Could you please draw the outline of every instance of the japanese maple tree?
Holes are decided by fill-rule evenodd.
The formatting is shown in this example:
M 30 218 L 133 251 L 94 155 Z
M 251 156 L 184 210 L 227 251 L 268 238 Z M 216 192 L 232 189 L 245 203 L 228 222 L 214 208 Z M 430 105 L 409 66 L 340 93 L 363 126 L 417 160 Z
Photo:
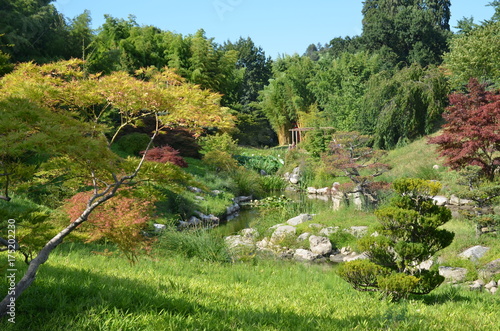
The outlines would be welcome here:
M 440 155 L 446 159 L 446 164 L 452 168 L 458 170 L 470 165 L 475 165 L 481 167 L 483 175 L 490 181 L 494 179 L 495 172 L 500 166 L 500 91 L 490 91 L 486 89 L 486 85 L 480 83 L 476 78 L 471 78 L 467 86 L 468 93 L 454 93 L 449 96 L 450 105 L 442 116 L 446 121 L 442 134 L 429 140 L 430 143 L 437 144 Z

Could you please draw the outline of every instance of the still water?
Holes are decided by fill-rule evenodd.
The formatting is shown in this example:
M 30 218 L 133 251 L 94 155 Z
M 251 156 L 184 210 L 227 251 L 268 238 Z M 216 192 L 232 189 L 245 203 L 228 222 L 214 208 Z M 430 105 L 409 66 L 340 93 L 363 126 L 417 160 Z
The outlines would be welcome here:
M 313 196 L 308 196 L 307 194 L 301 193 L 286 192 L 284 195 L 293 201 L 290 205 L 286 207 L 293 211 L 298 215 L 304 213 L 314 214 L 323 209 L 333 208 L 333 203 L 329 197 Z M 239 211 L 238 216 L 228 221 L 221 224 L 219 231 L 225 235 L 232 235 L 237 233 L 241 230 L 245 228 L 251 227 L 252 221 L 259 217 L 263 207 L 257 207 L 243 206 L 241 210 Z M 287 220 L 283 220 L 284 223 Z

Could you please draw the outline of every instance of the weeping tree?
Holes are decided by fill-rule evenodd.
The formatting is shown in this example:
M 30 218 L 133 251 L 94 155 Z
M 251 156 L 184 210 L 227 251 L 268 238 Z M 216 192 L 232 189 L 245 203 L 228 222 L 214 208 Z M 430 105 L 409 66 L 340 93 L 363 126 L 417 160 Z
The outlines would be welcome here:
M 447 99 L 449 88 L 445 76 L 435 67 L 424 68 L 417 64 L 407 67 L 393 73 L 383 72 L 372 76 L 367 84 L 367 90 L 364 96 L 363 103 L 358 119 L 359 131 L 373 136 L 375 146 L 385 149 L 393 148 L 435 131 L 441 123 L 441 115 L 447 105 Z
M 67 161 L 61 163 L 62 168 L 68 165 L 80 180 L 78 190 L 91 188 L 84 207 L 67 226 L 56 231 L 55 235 L 48 238 L 32 259 L 27 259 L 28 268 L 22 277 L 0 303 L 0 314 L 6 315 L 9 304 L 14 301 L 32 284 L 41 265 L 46 262 L 52 251 L 71 233 L 87 221 L 92 213 L 117 195 L 120 189 L 131 184 L 144 165 L 145 159 L 156 135 L 162 127 L 180 125 L 194 129 L 216 125 L 221 128 L 230 127 L 233 121 L 226 109 L 219 106 L 220 95 L 206 91 L 186 82 L 169 70 L 144 69 L 137 73 L 141 79 L 119 71 L 106 76 L 86 74 L 83 69 L 84 63 L 78 59 L 39 66 L 30 63 L 21 65 L 13 72 L 2 79 L 0 91 L 0 126 L 1 130 L 0 155 L 2 200 L 11 200 L 11 183 L 21 179 L 19 173 L 29 176 L 29 171 L 19 171 L 28 168 L 25 159 L 26 155 L 45 153 L 45 157 L 54 158 L 59 157 Z M 110 149 L 120 131 L 128 125 L 139 125 L 142 118 L 153 117 L 157 126 L 150 134 L 150 140 L 142 159 L 124 160 L 115 155 Z M 21 243 L 1 232 L 0 242 L 12 255 L 20 251 Z M 18 221 L 17 227 L 22 227 L 22 220 Z
M 427 294 L 441 284 L 444 280 L 437 270 L 427 270 L 420 267 L 421 263 L 429 259 L 440 250 L 450 245 L 454 237 L 454 233 L 439 228 L 451 219 L 451 214 L 450 210 L 442 206 L 435 205 L 432 197 L 436 195 L 442 187 L 439 183 L 418 179 L 404 178 L 395 181 L 393 185 L 396 195 L 389 205 L 376 211 L 376 215 L 379 221 L 377 236 L 367 236 L 359 240 L 359 247 L 367 252 L 369 260 L 359 260 L 345 263 L 339 271 L 340 276 L 352 285 L 356 290 L 363 291 L 381 292 L 395 300 L 405 297 L 411 294 Z

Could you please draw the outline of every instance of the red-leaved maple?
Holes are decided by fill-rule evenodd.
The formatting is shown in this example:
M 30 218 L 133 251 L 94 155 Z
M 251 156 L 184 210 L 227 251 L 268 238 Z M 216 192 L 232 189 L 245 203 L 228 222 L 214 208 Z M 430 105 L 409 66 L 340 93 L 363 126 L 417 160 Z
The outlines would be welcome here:
M 141 201 L 137 199 L 120 194 L 97 209 L 89 216 L 88 221 L 89 226 L 83 227 L 83 231 L 87 234 L 87 242 L 90 242 L 102 239 L 106 239 L 116 244 L 121 251 L 125 254 L 130 261 L 135 261 L 137 256 L 138 250 L 143 249 L 150 250 L 151 240 L 142 234 L 142 230 L 147 226 L 148 218 L 147 216 L 151 203 L 147 201 Z M 72 220 L 82 213 L 92 192 L 80 192 L 73 196 L 68 202 L 66 206 L 66 211 Z
M 475 165 L 481 167 L 486 178 L 493 180 L 496 169 L 500 167 L 500 91 L 488 91 L 485 84 L 479 83 L 477 79 L 471 78 L 467 86 L 468 93 L 454 93 L 449 96 L 450 105 L 443 114 L 446 123 L 443 127 L 443 134 L 429 139 L 430 143 L 437 144 L 440 155 L 446 159 L 446 164 L 457 170 L 469 165 Z
M 178 151 L 171 147 L 167 145 L 166 146 L 153 148 L 147 151 L 145 158 L 145 160 L 150 161 L 158 162 L 160 163 L 164 163 L 168 162 L 184 168 L 188 167 L 187 162 L 180 156 Z M 139 152 L 142 156 L 145 152 L 145 151 Z

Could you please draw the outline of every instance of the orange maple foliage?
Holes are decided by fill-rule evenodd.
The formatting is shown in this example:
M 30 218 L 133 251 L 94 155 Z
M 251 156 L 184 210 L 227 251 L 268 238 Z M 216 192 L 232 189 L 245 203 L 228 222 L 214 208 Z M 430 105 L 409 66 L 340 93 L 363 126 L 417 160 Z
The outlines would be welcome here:
M 152 240 L 144 235 L 143 231 L 147 225 L 148 219 L 148 213 L 151 207 L 151 202 L 129 197 L 123 194 L 119 194 L 113 199 L 111 199 L 97 209 L 89 216 L 87 225 L 85 225 L 84 231 L 88 237 L 86 241 L 91 242 L 103 239 L 113 242 L 125 255 L 130 261 L 135 261 L 140 250 L 150 251 Z M 72 220 L 80 216 L 86 207 L 87 202 L 91 196 L 93 192 L 81 192 L 71 197 L 66 205 L 65 210 Z

